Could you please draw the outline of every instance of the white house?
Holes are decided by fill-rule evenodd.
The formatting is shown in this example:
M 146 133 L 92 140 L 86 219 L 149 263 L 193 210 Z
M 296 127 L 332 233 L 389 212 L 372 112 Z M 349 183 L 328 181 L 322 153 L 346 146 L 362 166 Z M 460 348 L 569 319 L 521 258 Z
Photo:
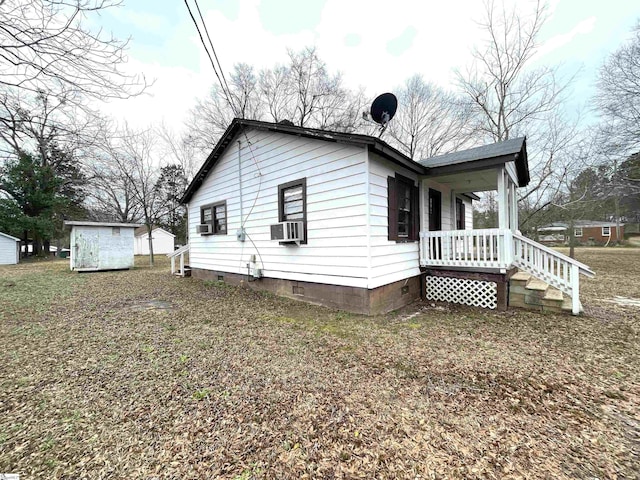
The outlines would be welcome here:
M 174 235 L 160 227 L 154 226 L 151 233 L 153 249 L 154 254 L 168 254 L 174 252 L 175 239 L 175 235 Z M 147 228 L 146 226 L 140 226 L 135 231 L 134 255 L 149 255 L 149 242 Z
M 258 121 L 234 119 L 182 197 L 187 206 L 189 244 L 174 255 L 189 254 L 189 267 L 193 276 L 236 283 L 243 282 L 252 287 L 362 313 L 387 312 L 423 296 L 438 298 L 438 290 L 453 302 L 479 304 L 461 292 L 470 289 L 480 291 L 482 305 L 500 309 L 507 306 L 507 283 L 517 267 L 541 274 L 547 280 L 558 277 L 547 268 L 540 272 L 536 256 L 546 248 L 519 235 L 516 188 L 526 186 L 529 180 L 525 138 L 521 138 L 415 162 L 376 137 L 325 131 Z M 472 229 L 472 201 L 476 191 L 497 190 L 499 207 L 499 228 L 487 230 Z M 556 283 L 570 293 L 577 293 L 573 274 L 567 274 Z M 572 273 L 576 262 L 561 255 L 552 258 Z M 580 264 L 583 274 L 589 268 Z
M 128 269 L 134 266 L 134 230 L 141 225 L 135 224 L 77 221 L 65 221 L 65 226 L 71 226 L 70 241 L 70 269 L 78 271 L 91 271 Z
M 20 253 L 20 239 L 0 232 L 0 265 L 15 264 L 19 263 Z

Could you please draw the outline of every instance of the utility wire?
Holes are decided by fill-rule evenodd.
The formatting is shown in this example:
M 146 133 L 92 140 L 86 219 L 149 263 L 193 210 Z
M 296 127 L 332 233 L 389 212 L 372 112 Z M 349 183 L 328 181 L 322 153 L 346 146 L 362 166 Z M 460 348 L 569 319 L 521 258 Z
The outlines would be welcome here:
M 231 99 L 233 98 L 223 70 L 214 47 L 210 36 L 205 22 L 198 4 L 197 0 L 194 0 L 199 15 L 206 35 L 210 45 L 216 62 L 221 75 L 224 82 L 224 86 L 226 89 Z M 236 112 L 234 104 L 230 106 L 234 110 L 234 114 L 239 115 L 239 112 Z
M 239 118 L 239 112 L 236 112 L 235 106 L 231 100 L 232 95 L 222 68 L 218 58 L 199 6 L 197 0 L 194 0 L 200 18 L 212 51 L 215 58 L 215 63 L 208 49 L 196 20 L 189 5 L 187 0 L 184 0 L 192 20 L 197 30 L 202 44 L 208 56 L 226 100 L 235 116 Z M 254 154 L 251 143 L 246 132 L 244 126 L 241 130 L 246 140 L 249 151 L 257 170 L 259 179 L 257 192 L 253 203 L 248 213 L 245 218 L 241 223 L 241 227 L 244 231 L 244 226 L 248 220 L 256 205 L 262 186 L 262 174 L 257 160 Z M 249 235 L 245 231 L 245 235 L 250 241 L 258 254 L 263 268 L 265 267 L 262 257 L 259 250 Z M 217 73 L 220 69 L 220 75 Z
M 195 18 L 189 5 L 187 0 L 183 0 L 187 8 L 193 23 L 198 33 L 201 43 L 205 50 L 216 75 L 223 91 L 224 95 L 232 110 L 235 116 L 235 109 L 233 104 L 224 86 L 226 82 L 223 83 L 216 67 L 216 64 L 213 59 L 207 47 L 197 22 Z

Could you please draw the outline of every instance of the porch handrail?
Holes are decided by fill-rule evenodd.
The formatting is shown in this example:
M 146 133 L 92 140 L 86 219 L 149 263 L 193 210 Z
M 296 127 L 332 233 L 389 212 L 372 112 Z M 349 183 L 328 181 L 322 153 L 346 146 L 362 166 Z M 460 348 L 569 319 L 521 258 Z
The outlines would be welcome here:
M 595 277 L 595 272 L 588 266 L 574 259 L 555 250 L 517 233 L 513 233 L 514 242 L 519 241 L 535 247 L 535 248 L 563 261 L 567 262 L 578 267 L 581 273 L 589 278 Z M 517 248 L 516 250 L 516 256 L 517 254 Z
M 189 243 L 172 252 L 166 255 L 171 259 L 171 275 L 176 274 L 176 257 L 179 257 L 179 275 L 183 277 L 185 276 L 185 262 L 184 255 L 189 252 L 190 248 Z
M 505 269 L 509 267 L 513 260 L 512 231 L 504 229 L 477 229 L 469 230 L 420 231 L 420 263 L 424 266 L 444 266 L 474 268 L 494 268 Z
M 571 297 L 572 303 L 572 312 L 575 316 L 580 313 L 580 307 L 579 294 L 580 290 L 579 281 L 580 274 L 592 278 L 596 275 L 588 266 L 554 250 L 538 243 L 520 234 L 513 233 L 514 264 L 518 267 L 549 284 Z
M 168 258 L 172 258 L 185 253 L 189 251 L 191 245 L 187 244 L 173 251 L 168 254 L 167 255 Z

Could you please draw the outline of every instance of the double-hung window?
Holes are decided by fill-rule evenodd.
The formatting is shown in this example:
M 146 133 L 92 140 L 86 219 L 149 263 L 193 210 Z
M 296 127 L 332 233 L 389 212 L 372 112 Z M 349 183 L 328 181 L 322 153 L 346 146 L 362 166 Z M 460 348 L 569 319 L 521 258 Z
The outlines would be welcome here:
M 278 199 L 279 221 L 298 221 L 303 222 L 304 236 L 304 241 L 300 242 L 302 244 L 307 244 L 307 216 L 306 193 L 306 178 L 302 178 L 278 186 Z
M 402 242 L 415 241 L 419 239 L 419 227 L 418 188 L 412 180 L 396 173 L 395 177 L 388 177 L 388 239 L 393 241 Z
M 574 228 L 574 237 L 582 237 L 583 233 L 582 227 L 578 227 Z
M 226 201 L 225 201 L 201 207 L 201 224 L 210 224 L 210 234 L 219 235 L 225 235 L 227 232 L 227 212 Z
M 602 229 L 602 235 L 603 237 L 612 235 L 611 234 L 610 227 L 608 226 L 603 226 Z

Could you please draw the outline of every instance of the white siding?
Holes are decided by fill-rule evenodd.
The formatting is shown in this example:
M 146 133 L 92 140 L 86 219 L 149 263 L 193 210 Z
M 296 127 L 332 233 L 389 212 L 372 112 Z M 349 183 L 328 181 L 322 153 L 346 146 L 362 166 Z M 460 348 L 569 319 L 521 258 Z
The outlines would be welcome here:
M 0 235 L 0 265 L 14 264 L 18 263 L 18 242 L 12 238 L 10 238 L 4 235 Z
M 452 211 L 452 198 L 452 192 L 449 186 L 442 184 L 430 179 L 423 179 L 421 187 L 421 206 L 423 206 L 421 214 L 422 220 L 423 230 L 428 230 L 429 223 L 428 206 L 428 192 L 429 188 L 439 191 L 442 196 L 441 217 L 441 222 L 442 230 L 450 230 L 455 229 L 455 212 Z
M 465 204 L 465 230 L 473 230 L 473 209 L 472 200 L 468 197 L 462 196 L 463 203 Z
M 134 266 L 134 227 L 119 227 L 119 234 L 114 236 L 114 227 L 108 226 L 91 226 L 73 225 L 70 240 L 71 246 L 70 266 L 72 270 L 97 270 L 126 269 Z
M 192 198 L 188 207 L 190 254 L 191 267 L 241 274 L 247 274 L 247 264 L 255 254 L 265 277 L 364 287 L 368 284 L 366 149 L 359 147 L 271 132 L 248 130 L 247 135 L 251 144 L 249 148 L 244 134 L 239 135 L 229 146 Z M 308 241 L 306 245 L 280 245 L 278 241 L 270 241 L 270 225 L 278 223 L 278 185 L 306 177 L 307 223 Z M 196 234 L 196 225 L 200 223 L 200 206 L 220 201 L 227 201 L 227 235 L 204 235 Z M 237 241 L 236 232 L 243 222 L 250 240 L 243 242 Z M 242 218 L 240 213 L 239 157 L 242 171 Z M 241 143 L 239 152 L 238 139 Z
M 154 254 L 167 254 L 174 251 L 174 236 L 162 229 L 157 228 L 152 231 L 152 241 Z M 134 255 L 149 255 L 149 246 L 148 235 L 146 232 L 135 237 L 135 242 Z
M 406 177 L 417 180 L 417 175 L 375 154 L 370 154 L 369 172 L 370 190 L 371 276 L 368 287 L 374 288 L 411 277 L 419 275 L 419 242 L 398 243 L 388 240 L 388 216 L 387 177 L 394 176 L 396 172 Z M 424 203 L 420 201 L 421 207 Z

